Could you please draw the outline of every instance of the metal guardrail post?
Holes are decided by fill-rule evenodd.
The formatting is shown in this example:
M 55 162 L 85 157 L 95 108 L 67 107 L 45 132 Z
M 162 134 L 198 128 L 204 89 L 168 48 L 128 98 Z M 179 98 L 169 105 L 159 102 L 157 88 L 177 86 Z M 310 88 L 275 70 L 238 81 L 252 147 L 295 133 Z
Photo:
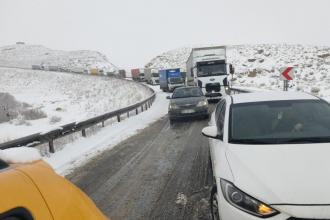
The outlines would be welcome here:
M 143 113 L 144 110 L 143 105 L 141 105 L 141 110 Z
M 105 127 L 105 121 L 102 121 L 102 127 Z
M 49 143 L 49 152 L 51 153 L 55 153 L 54 143 L 53 140 L 50 140 Z
M 128 119 L 130 116 L 130 112 L 128 110 L 127 115 Z
M 121 120 L 120 115 L 117 115 L 117 121 L 120 122 Z
M 136 115 L 138 115 L 139 111 L 138 113 L 138 108 L 136 108 Z
M 85 137 L 86 137 L 86 130 L 84 129 L 82 129 L 82 136 Z

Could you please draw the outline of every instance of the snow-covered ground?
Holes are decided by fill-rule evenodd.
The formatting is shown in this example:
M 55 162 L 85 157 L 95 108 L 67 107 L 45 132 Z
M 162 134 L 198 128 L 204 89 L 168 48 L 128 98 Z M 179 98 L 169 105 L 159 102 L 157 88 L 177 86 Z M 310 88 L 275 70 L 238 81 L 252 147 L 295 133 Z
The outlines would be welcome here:
M 11 67 L 30 68 L 34 65 L 55 66 L 63 68 L 69 70 L 73 71 L 77 69 L 87 69 L 96 68 L 104 70 L 104 73 L 108 72 L 112 73 L 118 71 L 118 68 L 109 61 L 106 56 L 98 52 L 94 51 L 85 50 L 75 51 L 69 51 L 53 50 L 40 45 L 17 44 L 8 46 L 0 47 L 0 66 Z
M 298 90 L 316 94 L 330 100 L 330 47 L 325 47 L 279 44 L 265 44 L 263 45 L 251 45 L 229 46 L 227 51 L 228 61 L 234 65 L 236 72 L 234 79 L 233 85 L 238 86 L 252 87 L 266 89 L 278 90 L 282 89 L 283 83 L 279 78 L 280 70 L 282 67 L 292 66 L 296 67 L 296 79 L 290 85 L 290 90 Z M 151 60 L 146 66 L 154 68 L 175 68 L 179 67 L 185 69 L 186 61 L 192 48 L 180 48 L 162 54 Z
M 44 158 L 59 174 L 64 175 L 69 173 L 73 169 L 85 163 L 91 158 L 101 153 L 105 150 L 113 148 L 117 144 L 135 134 L 142 129 L 166 115 L 168 110 L 167 107 L 169 101 L 165 98 L 169 94 L 162 92 L 156 85 L 152 87 L 156 92 L 156 98 L 151 108 L 122 122 L 113 124 L 106 127 L 101 130 L 96 134 L 86 138 L 82 137 L 72 143 L 68 144 L 61 150 Z
M 8 115 L 9 121 L 0 122 L 0 143 L 4 142 L 34 133 L 41 132 L 69 123 L 86 119 L 136 103 L 150 97 L 151 93 L 147 88 L 134 82 L 118 79 L 111 77 L 105 77 L 54 72 L 15 69 L 9 68 L 0 68 L 0 100 L 3 94 L 9 94 L 15 98 L 15 106 L 22 106 L 23 110 L 15 114 L 6 112 L 11 108 L 6 102 L 0 103 L 0 117 Z M 36 112 L 43 117 L 35 117 Z M 21 112 L 27 113 L 28 110 L 28 114 L 22 114 Z M 41 118 L 39 119 L 31 120 L 35 118 Z

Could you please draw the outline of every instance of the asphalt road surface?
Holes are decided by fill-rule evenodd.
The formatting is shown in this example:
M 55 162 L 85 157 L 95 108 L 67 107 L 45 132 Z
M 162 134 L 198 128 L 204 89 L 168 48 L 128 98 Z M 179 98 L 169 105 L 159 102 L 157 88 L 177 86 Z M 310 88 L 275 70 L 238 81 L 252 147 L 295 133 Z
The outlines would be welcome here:
M 119 144 L 111 150 L 107 151 L 84 166 L 79 168 L 67 177 L 91 197 L 102 211 L 113 220 L 165 219 L 172 220 L 179 220 L 184 219 L 195 220 L 199 219 L 210 220 L 209 200 L 212 178 L 209 161 L 209 151 L 207 139 L 201 135 L 202 128 L 207 125 L 207 120 L 191 120 L 170 125 L 168 117 L 164 117 L 139 133 Z

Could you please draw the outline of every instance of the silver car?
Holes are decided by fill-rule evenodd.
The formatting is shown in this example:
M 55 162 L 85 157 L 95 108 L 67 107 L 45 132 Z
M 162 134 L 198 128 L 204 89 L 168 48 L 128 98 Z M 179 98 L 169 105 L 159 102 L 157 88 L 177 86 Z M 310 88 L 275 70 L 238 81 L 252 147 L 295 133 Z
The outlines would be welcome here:
M 170 101 L 168 113 L 170 121 L 171 122 L 177 119 L 192 117 L 201 117 L 208 118 L 209 114 L 208 101 L 199 87 L 181 87 L 175 89 L 171 98 L 170 96 L 166 97 L 171 100 Z

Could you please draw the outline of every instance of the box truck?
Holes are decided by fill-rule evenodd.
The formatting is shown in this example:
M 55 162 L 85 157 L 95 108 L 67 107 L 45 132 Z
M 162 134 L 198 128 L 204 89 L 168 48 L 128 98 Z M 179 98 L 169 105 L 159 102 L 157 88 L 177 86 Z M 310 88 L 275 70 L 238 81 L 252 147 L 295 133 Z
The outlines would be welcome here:
M 155 85 L 159 85 L 159 70 L 154 68 L 146 68 L 145 71 L 145 79 L 148 84 Z
M 214 47 L 193 48 L 189 57 L 186 64 L 187 78 L 187 84 L 192 85 L 199 86 L 202 90 L 208 99 L 219 99 L 229 93 L 229 86 L 228 73 L 234 74 L 234 68 L 227 63 L 226 50 L 226 46 L 216 46 Z
M 164 91 L 168 91 L 172 92 L 175 88 L 185 86 L 185 81 L 181 72 L 179 68 L 175 69 L 168 69 L 160 70 L 159 73 L 159 77 L 160 89 L 162 89 Z

